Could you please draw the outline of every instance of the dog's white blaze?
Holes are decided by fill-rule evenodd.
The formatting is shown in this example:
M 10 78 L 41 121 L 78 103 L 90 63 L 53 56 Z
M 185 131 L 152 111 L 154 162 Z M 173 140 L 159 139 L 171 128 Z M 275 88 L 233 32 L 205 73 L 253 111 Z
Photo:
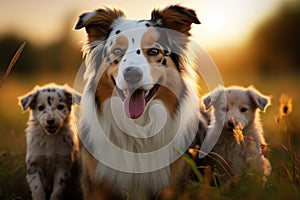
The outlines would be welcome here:
M 145 22 L 140 22 L 136 20 L 124 20 L 119 19 L 113 26 L 113 30 L 109 37 L 112 38 L 113 44 L 119 35 L 125 36 L 128 41 L 128 48 L 125 53 L 121 60 L 119 65 L 118 74 L 116 78 L 116 83 L 119 88 L 123 90 L 128 88 L 126 81 L 124 79 L 123 74 L 124 70 L 128 67 L 136 67 L 141 69 L 143 73 L 142 81 L 141 79 L 140 84 L 142 86 L 154 83 L 151 76 L 150 66 L 142 52 L 141 45 L 142 38 L 147 29 L 149 28 L 145 26 Z M 137 50 L 140 50 L 140 54 L 137 54 Z M 119 31 L 118 35 L 115 31 Z

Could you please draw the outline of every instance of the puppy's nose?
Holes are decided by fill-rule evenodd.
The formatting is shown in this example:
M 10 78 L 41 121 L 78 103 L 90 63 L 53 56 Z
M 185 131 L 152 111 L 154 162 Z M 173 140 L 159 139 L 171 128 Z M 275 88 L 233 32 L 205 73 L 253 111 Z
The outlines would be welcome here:
M 234 128 L 235 125 L 234 120 L 230 119 L 230 121 L 229 119 L 227 123 L 229 128 Z
M 47 119 L 47 124 L 49 125 L 53 125 L 55 121 L 55 119 L 53 118 L 49 118 L 51 119 Z
M 123 74 L 125 81 L 130 84 L 135 84 L 139 83 L 143 76 L 143 74 L 142 70 L 136 67 L 128 67 L 124 70 Z

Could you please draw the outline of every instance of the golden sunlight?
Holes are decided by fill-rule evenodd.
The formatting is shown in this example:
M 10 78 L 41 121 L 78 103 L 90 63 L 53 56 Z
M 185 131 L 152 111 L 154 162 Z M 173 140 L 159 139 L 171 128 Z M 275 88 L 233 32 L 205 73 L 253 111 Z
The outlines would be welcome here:
M 138 18 L 146 19 L 150 18 L 151 10 L 155 8 L 162 8 L 168 5 L 177 3 L 176 1 L 170 0 L 166 0 L 140 1 L 134 0 L 130 3 L 113 0 L 112 1 L 104 0 L 100 2 L 95 0 L 89 1 L 75 1 L 70 4 L 68 0 L 63 0 L 59 3 L 50 2 L 46 5 L 44 1 L 37 2 L 33 0 L 24 1 L 16 0 L 17 2 L 6 1 L 1 3 L 0 12 L 3 17 L 0 18 L 0 35 L 13 31 L 16 35 L 26 37 L 25 39 L 37 44 L 51 43 L 64 34 L 64 30 L 68 28 L 71 33 L 72 27 L 65 27 L 70 23 L 76 20 L 79 14 L 91 10 L 104 6 L 110 6 L 120 8 L 125 11 L 128 18 Z M 207 1 L 183 0 L 181 5 L 195 9 L 202 24 L 199 26 L 194 26 L 193 31 L 197 42 L 213 48 L 224 45 L 240 43 L 244 42 L 255 26 L 260 20 L 278 6 L 281 0 L 266 0 L 262 1 L 256 0 L 247 0 L 242 2 L 234 0 L 221 1 L 213 0 Z

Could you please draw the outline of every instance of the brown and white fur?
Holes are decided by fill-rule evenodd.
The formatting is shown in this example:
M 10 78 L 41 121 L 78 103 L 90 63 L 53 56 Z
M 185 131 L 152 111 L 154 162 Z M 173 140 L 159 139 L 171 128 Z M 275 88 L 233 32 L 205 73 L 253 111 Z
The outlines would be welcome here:
M 21 97 L 18 98 L 23 111 L 30 109 L 30 113 L 28 121 L 28 126 L 25 131 L 27 144 L 26 165 L 27 173 L 26 177 L 32 194 L 32 199 L 39 200 L 48 199 L 50 194 L 50 200 L 57 200 L 62 199 L 62 196 L 70 175 L 73 163 L 76 161 L 79 149 L 78 142 L 78 137 L 70 114 L 71 112 L 71 108 L 74 103 L 79 104 L 81 97 L 70 88 L 67 85 L 61 86 L 54 84 L 49 84 L 41 87 L 37 86 L 28 93 Z
M 219 172 L 223 172 L 226 167 L 226 163 L 227 161 L 229 167 L 227 174 L 232 175 L 240 174 L 246 172 L 248 172 L 254 169 L 265 177 L 270 175 L 271 171 L 271 166 L 269 161 L 265 156 L 264 150 L 267 145 L 264 138 L 262 125 L 260 121 L 259 111 L 264 111 L 270 103 L 270 97 L 263 95 L 251 86 L 247 88 L 233 86 L 224 89 L 222 88 L 217 88 L 209 94 L 204 97 L 203 100 L 206 109 L 213 107 L 214 118 L 219 118 L 224 117 L 225 119 L 223 128 L 218 140 L 212 151 L 222 157 L 226 161 L 224 164 L 220 159 L 217 163 L 215 159 L 214 164 L 217 168 Z M 243 135 L 244 141 L 237 141 L 234 135 L 233 129 L 237 126 L 240 126 Z M 210 153 L 216 160 L 219 157 Z M 211 124 L 211 126 L 217 126 L 217 124 Z M 224 166 L 219 166 L 220 162 Z
M 198 124 L 203 127 L 199 106 L 200 102 L 195 86 L 198 82 L 191 77 L 190 68 L 185 61 L 185 55 L 191 23 L 200 24 L 193 10 L 176 5 L 160 10 L 152 10 L 151 20 L 126 20 L 123 12 L 117 9 L 104 8 L 82 14 L 74 29 L 86 28 L 88 39 L 83 49 L 85 54 L 86 69 L 85 76 L 87 80 L 83 94 L 82 105 L 82 117 L 79 131 L 83 146 L 81 152 L 83 172 L 82 177 L 82 188 L 85 199 L 124 199 L 128 197 L 134 199 L 155 199 L 164 189 L 180 187 L 189 171 L 187 164 L 178 149 L 185 151 L 193 140 L 198 129 Z M 151 157 L 145 154 L 162 150 L 167 145 L 166 151 Z

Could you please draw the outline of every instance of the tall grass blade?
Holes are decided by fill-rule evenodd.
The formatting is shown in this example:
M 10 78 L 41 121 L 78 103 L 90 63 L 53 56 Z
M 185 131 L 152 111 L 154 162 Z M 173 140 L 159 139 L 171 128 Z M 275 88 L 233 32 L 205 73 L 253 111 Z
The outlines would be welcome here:
M 0 88 L 1 88 L 4 82 L 7 78 L 13 67 L 17 61 L 23 50 L 26 44 L 26 42 L 23 42 L 22 44 L 17 51 L 11 61 L 6 71 L 4 76 L 3 77 L 3 78 L 0 83 Z

